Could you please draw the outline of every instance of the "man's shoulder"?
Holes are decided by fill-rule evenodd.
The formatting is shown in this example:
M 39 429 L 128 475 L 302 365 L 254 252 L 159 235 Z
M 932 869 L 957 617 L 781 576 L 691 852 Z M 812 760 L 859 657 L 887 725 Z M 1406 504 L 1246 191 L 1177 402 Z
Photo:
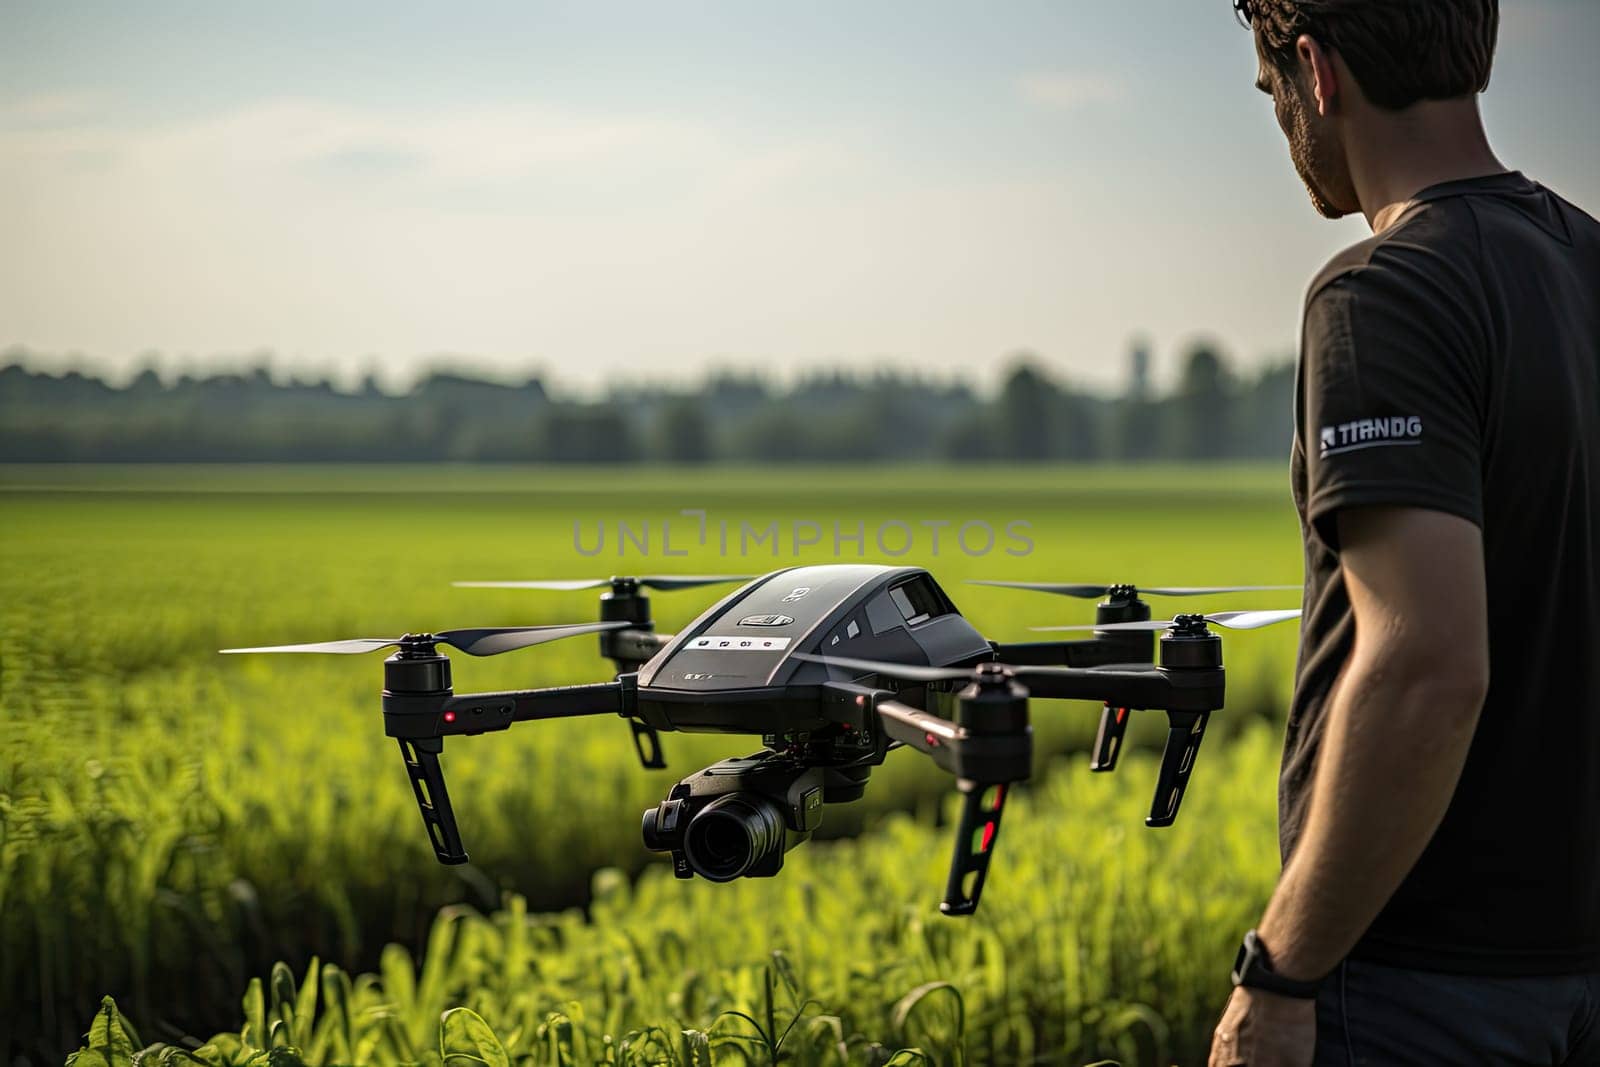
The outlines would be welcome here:
M 1332 292 L 1358 296 L 1363 289 L 1386 290 L 1396 295 L 1419 291 L 1475 303 L 1484 293 L 1488 259 L 1497 262 L 1504 273 L 1508 264 L 1529 263 L 1548 270 L 1555 264 L 1592 266 L 1600 249 L 1600 222 L 1547 187 L 1515 171 L 1443 183 L 1422 190 L 1391 226 L 1335 254 L 1314 276 L 1306 292 L 1305 307 Z M 1437 307 L 1456 300 L 1432 301 Z
M 1458 368 L 1460 381 L 1478 381 L 1490 334 L 1480 234 L 1472 206 L 1463 198 L 1424 199 L 1408 206 L 1390 227 L 1335 254 L 1319 272 L 1306 292 L 1300 342 L 1302 381 L 1315 381 L 1320 389 L 1353 388 L 1364 378 L 1370 387 L 1378 378 L 1408 368 L 1430 375 L 1445 374 L 1448 367 Z
M 1379 286 L 1412 284 L 1425 277 L 1445 276 L 1466 283 L 1478 254 L 1480 235 L 1475 217 L 1463 201 L 1455 199 L 1428 200 L 1410 206 L 1393 225 L 1336 253 L 1319 270 L 1306 290 L 1306 307 L 1332 288 L 1358 289 L 1365 285 Z

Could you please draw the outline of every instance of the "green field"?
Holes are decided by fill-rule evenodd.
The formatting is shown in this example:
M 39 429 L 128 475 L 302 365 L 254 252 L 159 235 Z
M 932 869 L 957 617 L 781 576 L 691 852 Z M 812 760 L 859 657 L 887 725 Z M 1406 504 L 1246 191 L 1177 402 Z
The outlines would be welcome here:
M 707 1031 L 723 1010 L 792 1015 L 787 976 L 816 1004 L 794 1034 L 840 1028 L 854 1062 L 871 1062 L 871 1046 L 924 1045 L 937 1062 L 1080 1061 L 1100 1055 L 1189 1062 L 1225 992 L 1227 952 L 1273 875 L 1271 727 L 1288 694 L 1294 627 L 1228 638 L 1229 700 L 1177 828 L 1154 834 L 1139 827 L 1154 768 L 1132 764 L 1113 776 L 1088 776 L 1080 752 L 1094 732 L 1095 707 L 1036 703 L 1039 774 L 1012 814 L 978 921 L 943 920 L 936 911 L 948 841 L 936 823 L 949 781 L 909 752 L 893 755 L 857 805 L 827 811 L 831 831 L 861 838 L 805 845 L 779 878 L 724 886 L 677 883 L 638 843 L 639 813 L 681 775 L 756 745 L 748 738 L 667 736 L 668 771 L 639 769 L 623 723 L 607 718 L 549 723 L 452 743 L 444 759 L 472 865 L 446 870 L 434 862 L 397 757 L 378 720 L 379 657 L 217 657 L 215 648 L 462 626 L 584 621 L 595 617 L 595 594 L 453 590 L 451 579 L 764 570 L 806 562 L 879 558 L 872 532 L 907 525 L 918 539 L 898 561 L 929 566 L 971 619 L 992 639 L 1030 639 L 1029 626 L 1092 620 L 1089 602 L 962 585 L 964 578 L 1260 584 L 1299 582 L 1299 542 L 1282 470 L 1273 469 L 739 469 L 75 467 L 0 468 L 0 996 L 11 1032 L 0 1047 L 46 1061 L 75 1046 L 102 994 L 112 993 L 147 1042 L 240 1029 L 245 988 L 279 958 L 300 976 L 313 955 L 355 974 L 348 1025 L 278 1029 L 327 1062 L 414 1060 L 436 1045 L 441 1009 L 475 1007 L 515 1056 L 535 1062 L 590 1062 L 632 1030 Z M 593 681 L 608 675 L 589 637 L 492 659 L 456 658 L 457 691 Z M 970 554 L 949 538 L 963 524 L 1025 522 L 1032 552 Z M 649 549 L 580 554 L 601 523 L 650 529 Z M 783 530 L 784 543 L 721 553 L 717 522 Z M 683 591 L 653 597 L 658 627 L 670 632 L 708 600 Z M 1294 594 L 1158 602 L 1156 610 L 1293 604 Z M 491 914 L 510 893 L 537 917 L 434 918 L 442 906 L 469 905 Z M 403 987 L 393 941 L 425 959 L 413 995 Z M 966 1011 L 960 1042 L 936 1018 L 958 995 Z M 956 987 L 896 1013 L 908 993 L 937 980 Z M 866 530 L 866 545 L 831 543 L 833 523 Z M 683 509 L 704 509 L 713 532 L 703 547 Z M 792 548 L 796 521 L 817 526 L 821 543 Z M 1135 719 L 1134 742 L 1151 743 L 1165 724 Z M 718 1037 L 718 1063 L 752 1045 Z M 923 522 L 949 522 L 936 554 Z

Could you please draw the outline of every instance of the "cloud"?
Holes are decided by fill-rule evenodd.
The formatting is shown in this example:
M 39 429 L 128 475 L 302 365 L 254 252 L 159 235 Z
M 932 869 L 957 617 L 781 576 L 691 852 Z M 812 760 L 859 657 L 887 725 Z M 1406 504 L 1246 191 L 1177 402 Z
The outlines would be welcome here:
M 30 166 L 37 176 L 74 168 L 74 161 L 87 157 L 172 176 L 247 172 L 259 175 L 391 175 L 458 183 L 507 182 L 567 169 L 645 161 L 653 157 L 712 154 L 715 136 L 695 123 L 667 117 L 583 115 L 532 103 L 411 114 L 353 107 L 312 99 L 282 98 L 262 101 L 207 117 L 143 127 L 87 122 L 89 99 L 75 95 L 0 103 L 0 162 Z
M 0 96 L 0 129 L 51 127 L 77 124 L 93 117 L 104 103 L 103 95 L 83 89 L 79 91 L 28 94 L 8 99 Z
M 858 125 L 776 130 L 736 123 L 716 114 L 578 110 L 530 100 L 411 110 L 374 108 L 315 98 L 275 98 L 162 121 L 131 121 L 103 113 L 86 121 L 58 121 L 0 122 L 0 234 L 27 254 L 0 260 L 0 341 L 121 353 L 149 346 L 196 353 L 262 346 L 298 356 L 472 350 L 519 358 L 553 351 L 587 374 L 644 352 L 658 361 L 749 349 L 742 328 L 773 337 L 772 305 L 801 300 L 803 322 L 826 324 L 840 265 L 838 226 L 867 213 L 891 168 Z M 867 240 L 854 231 L 843 236 L 854 248 Z
M 1069 111 L 1094 105 L 1117 102 L 1126 96 L 1125 87 L 1119 80 L 1101 74 L 1060 72 L 1040 72 L 1020 78 L 1017 83 L 1018 92 L 1024 100 L 1038 107 L 1059 111 Z

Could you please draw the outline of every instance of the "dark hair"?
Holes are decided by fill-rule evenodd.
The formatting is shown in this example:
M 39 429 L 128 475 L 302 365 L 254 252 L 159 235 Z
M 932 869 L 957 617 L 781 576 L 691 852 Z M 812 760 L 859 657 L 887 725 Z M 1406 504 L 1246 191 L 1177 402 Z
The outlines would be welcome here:
M 1421 100 L 1454 98 L 1483 90 L 1488 84 L 1498 25 L 1498 0 L 1234 0 L 1235 13 L 1259 38 L 1264 53 L 1281 73 L 1294 70 L 1296 39 L 1304 33 L 1343 57 L 1369 101 L 1395 111 Z

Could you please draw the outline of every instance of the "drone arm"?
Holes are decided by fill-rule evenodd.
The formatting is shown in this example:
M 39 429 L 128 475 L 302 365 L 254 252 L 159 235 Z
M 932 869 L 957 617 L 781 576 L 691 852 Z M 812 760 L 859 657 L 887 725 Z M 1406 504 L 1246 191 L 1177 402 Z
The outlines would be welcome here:
M 1082 653 L 1075 651 L 1083 646 L 1095 646 L 1094 639 L 1074 639 L 1070 640 L 1011 642 L 989 642 L 998 660 L 1006 663 L 1020 665 L 1086 666 L 1087 664 L 1076 661 L 1082 658 Z
M 610 682 L 554 687 L 531 690 L 453 694 L 449 692 L 386 692 L 382 695 L 386 734 L 403 739 L 439 738 L 456 735 L 471 735 L 506 729 L 516 722 L 602 714 L 628 715 L 633 705 L 634 675 L 624 675 Z
M 884 699 L 873 702 L 873 710 L 878 714 L 884 736 L 929 755 L 943 770 L 956 773 L 956 760 L 967 739 L 966 731 L 951 721 L 891 699 Z
M 1136 708 L 1161 707 L 1169 695 L 1169 687 L 1164 676 L 1156 668 L 1109 669 L 1087 668 L 1067 668 L 1049 674 L 1031 673 L 1023 679 L 1032 697 L 1093 700 Z
M 1085 668 L 1118 663 L 1150 662 L 1152 657 L 1152 642 L 1149 634 L 1138 633 L 1130 635 L 1100 636 L 1091 638 L 1019 642 L 990 642 L 998 660 L 1009 664 L 1081 667 Z
M 513 721 L 520 722 L 588 715 L 609 714 L 627 716 L 633 707 L 636 690 L 636 674 L 623 674 L 613 681 L 547 688 L 504 694 L 513 698 Z
M 1222 706 L 1224 672 L 1221 668 L 1205 669 L 1166 670 L 1155 667 L 1098 667 L 1079 669 L 1067 668 L 1051 673 L 1029 673 L 1022 679 L 1033 697 L 1092 700 L 1118 707 L 1137 709 L 1165 709 L 1177 711 L 1213 711 Z
M 453 734 L 480 734 L 507 728 L 514 723 L 529 723 L 550 718 L 573 718 L 582 715 L 626 715 L 634 694 L 633 675 L 622 675 L 615 681 L 596 681 L 587 685 L 563 685 L 542 689 L 520 689 L 503 693 L 459 693 L 444 702 L 438 711 L 438 737 Z

